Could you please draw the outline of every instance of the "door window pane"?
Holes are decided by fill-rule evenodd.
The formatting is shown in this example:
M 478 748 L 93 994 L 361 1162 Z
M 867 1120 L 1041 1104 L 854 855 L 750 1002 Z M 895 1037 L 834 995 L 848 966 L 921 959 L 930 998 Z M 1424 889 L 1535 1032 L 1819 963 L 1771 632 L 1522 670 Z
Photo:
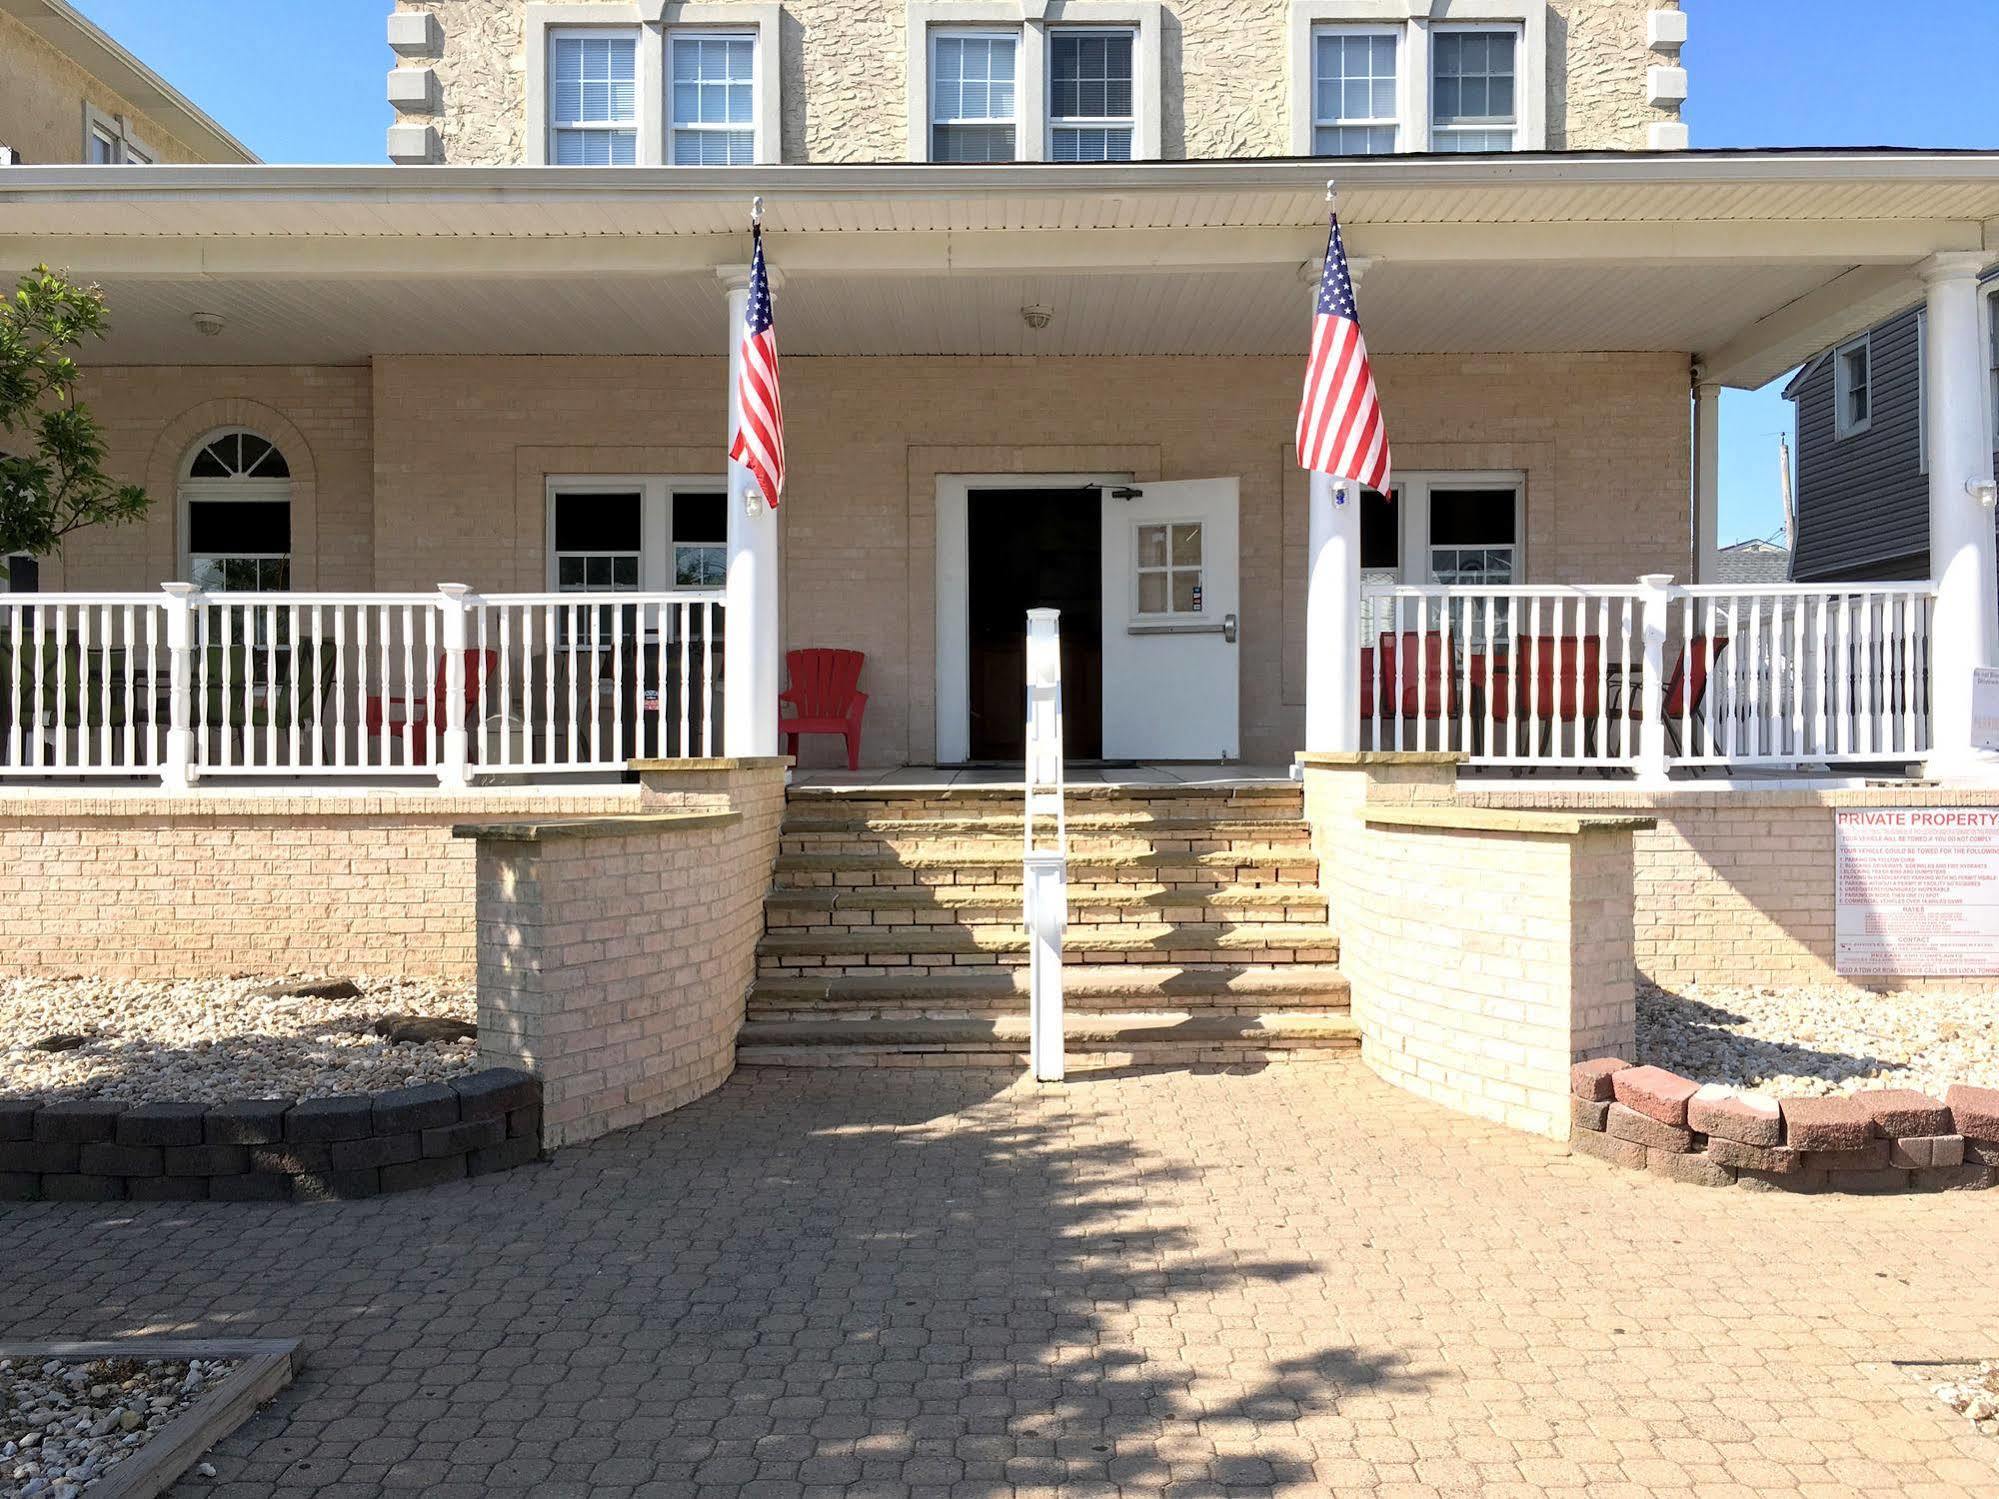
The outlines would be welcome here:
M 726 582 L 727 560 L 727 497 L 725 492 L 681 492 L 672 497 L 671 521 L 675 587 L 721 588 Z
M 671 159 L 675 165 L 737 165 L 753 163 L 755 155 L 754 102 L 755 39 L 749 35 L 675 34 L 671 39 L 670 77 Z
M 1139 525 L 1135 535 L 1137 613 L 1144 615 L 1198 614 L 1202 612 L 1203 531 L 1199 521 Z
M 1513 149 L 1517 116 L 1515 54 L 1518 34 L 1511 30 L 1473 31 L 1439 30 L 1432 39 L 1433 64 L 1432 97 L 1433 148 L 1439 151 L 1500 151 Z
M 1432 489 L 1430 496 L 1430 582 L 1438 584 L 1505 586 L 1514 581 L 1517 534 L 1516 491 L 1510 488 Z
M 1050 32 L 1050 150 L 1056 161 L 1130 161 L 1134 123 L 1134 40 L 1132 32 L 1060 30 Z
M 1314 39 L 1314 150 L 1316 154 L 1384 154 L 1397 150 L 1397 96 L 1398 40 L 1394 35 L 1336 30 L 1319 31 Z
M 1014 160 L 1016 156 L 1016 83 L 1017 37 L 1010 35 L 964 35 L 947 33 L 933 36 L 932 73 L 932 159 L 941 162 L 988 162 Z
M 551 131 L 550 161 L 559 165 L 629 165 L 636 161 L 637 113 L 637 36 L 626 32 L 555 34 L 549 40 L 548 114 Z

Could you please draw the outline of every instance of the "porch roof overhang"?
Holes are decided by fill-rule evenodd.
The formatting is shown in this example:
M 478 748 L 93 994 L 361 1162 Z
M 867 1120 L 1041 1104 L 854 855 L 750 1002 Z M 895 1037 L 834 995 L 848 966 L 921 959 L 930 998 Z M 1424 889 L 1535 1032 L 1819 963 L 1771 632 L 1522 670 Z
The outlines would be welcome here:
M 376 353 L 720 353 L 722 289 L 714 271 L 747 258 L 747 199 L 766 198 L 769 256 L 785 277 L 780 319 L 788 354 L 1261 354 L 1302 352 L 1313 262 L 1323 248 L 1326 176 L 1337 171 L 1350 253 L 1372 264 L 1362 289 L 1370 342 L 1379 354 L 1677 350 L 1701 358 L 1712 381 L 1753 388 L 1922 295 L 1919 266 L 1939 251 L 1999 258 L 1999 152 L 1811 151 L 1579 153 L 1046 166 L 801 166 L 709 169 L 396 167 L 161 167 L 115 175 L 88 168 L 18 168 L 0 175 L 0 249 L 11 267 L 46 261 L 104 282 L 113 299 L 115 334 L 99 360 L 135 363 L 359 362 Z M 188 321 L 196 311 L 223 315 L 224 336 L 204 339 Z M 1055 314 L 1038 332 L 1018 315 L 1030 303 Z

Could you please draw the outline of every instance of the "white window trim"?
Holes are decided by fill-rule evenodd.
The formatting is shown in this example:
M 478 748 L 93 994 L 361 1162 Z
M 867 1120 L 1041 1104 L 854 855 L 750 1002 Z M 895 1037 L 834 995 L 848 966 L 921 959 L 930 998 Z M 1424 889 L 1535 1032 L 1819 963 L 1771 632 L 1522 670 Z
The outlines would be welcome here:
M 935 48 L 943 40 L 1009 40 L 1015 43 L 1015 109 L 1012 119 L 1016 137 L 1016 160 L 1036 159 L 1023 155 L 1028 129 L 1022 114 L 1028 91 L 1024 77 L 1026 47 L 1019 28 L 950 25 L 930 28 L 926 40 L 926 54 L 929 66 L 926 76 L 935 70 Z M 934 129 L 940 123 L 994 126 L 1005 122 L 999 117 L 990 116 L 977 120 L 938 121 L 931 113 L 932 104 L 926 82 L 925 97 L 926 127 L 924 160 L 928 160 Z
M 1428 30 L 1431 44 L 1437 35 L 1449 32 L 1489 32 L 1510 31 L 1515 37 L 1515 115 L 1512 126 L 1475 125 L 1456 127 L 1439 133 L 1435 120 L 1433 104 L 1428 106 L 1431 117 L 1426 123 L 1428 149 L 1436 150 L 1438 134 L 1483 133 L 1496 129 L 1510 129 L 1514 142 L 1510 150 L 1523 150 L 1523 135 L 1525 128 L 1525 57 L 1527 46 L 1526 21 L 1492 20 L 1453 20 L 1436 22 Z M 1434 101 L 1435 61 L 1434 45 L 1426 45 L 1425 93 Z
M 1204 606 L 1189 610 L 1178 610 L 1172 604 L 1171 579 L 1175 572 L 1196 572 L 1202 580 L 1197 586 L 1203 589 L 1203 603 L 1205 607 L 1206 538 L 1204 530 L 1201 539 L 1202 560 L 1194 564 L 1175 564 L 1172 560 L 1172 532 L 1175 527 L 1187 525 L 1204 526 L 1203 516 L 1185 514 L 1162 519 L 1133 520 L 1128 523 L 1130 534 L 1128 555 L 1133 559 L 1129 577 L 1128 618 L 1133 624 L 1186 622 L 1205 618 L 1208 612 Z M 1146 566 L 1140 562 L 1139 532 L 1145 528 L 1163 526 L 1167 531 L 1168 561 L 1156 566 Z M 1160 611 L 1144 611 L 1141 606 L 1141 576 L 1147 573 L 1164 574 L 1168 579 L 1167 608 Z
M 1431 497 L 1434 491 L 1471 488 L 1512 489 L 1514 494 L 1514 584 L 1528 582 L 1529 557 L 1527 523 L 1528 474 L 1519 470 L 1465 471 L 1438 470 L 1397 472 L 1391 488 L 1398 518 L 1398 573 L 1404 585 L 1429 585 L 1431 552 Z
M 585 29 L 635 29 L 638 37 L 637 165 L 666 166 L 670 111 L 667 97 L 666 38 L 674 31 L 685 28 L 754 34 L 755 164 L 776 165 L 781 159 L 781 4 L 755 0 L 579 0 L 534 0 L 525 7 L 526 43 L 526 163 L 532 165 L 549 165 L 548 44 L 550 31 Z
M 931 161 L 930 105 L 931 33 L 934 29 L 982 32 L 1011 31 L 1018 34 L 1016 160 L 1049 160 L 1047 31 L 1056 27 L 1135 29 L 1133 161 L 1158 160 L 1161 155 L 1162 0 L 910 0 L 906 7 L 905 50 L 908 160 L 918 162 Z
M 1050 79 L 1046 89 L 1048 113 L 1044 125 L 1049 159 L 1053 159 L 1053 143 L 1057 127 L 1073 129 L 1129 129 L 1131 133 L 1131 156 L 1139 160 L 1140 139 L 1138 129 L 1138 118 L 1143 94 L 1140 43 L 1136 25 L 1125 23 L 1071 23 L 1047 29 L 1048 31 L 1075 35 L 1126 36 L 1132 40 L 1132 111 L 1128 116 L 1074 117 L 1056 117 L 1053 112 L 1052 73 L 1052 49 L 1050 49 Z
M 1291 155 L 1313 155 L 1314 113 L 1314 32 L 1341 26 L 1399 29 L 1403 38 L 1398 57 L 1399 153 L 1431 150 L 1432 36 L 1438 26 L 1491 29 L 1505 24 L 1520 28 L 1521 38 L 1516 56 L 1516 152 L 1547 149 L 1548 42 L 1545 4 L 1532 0 L 1290 0 L 1288 9 L 1290 136 Z
M 1392 125 L 1396 133 L 1396 152 L 1405 151 L 1409 128 L 1405 100 L 1411 89 L 1404 60 L 1409 46 L 1406 26 L 1357 24 L 1329 25 L 1312 26 L 1307 40 L 1306 81 L 1306 139 L 1309 150 L 1315 146 L 1319 128 L 1364 128 Z M 1321 121 L 1316 114 L 1316 42 L 1319 37 L 1335 34 L 1345 36 L 1386 36 L 1396 41 L 1395 113 L 1391 118 L 1364 122 Z
M 667 164 L 674 165 L 673 136 L 676 129 L 686 129 L 690 135 L 732 133 L 742 127 L 717 125 L 675 126 L 671 93 L 674 83 L 672 52 L 677 42 L 694 39 L 747 40 L 752 43 L 752 103 L 750 127 L 753 135 L 752 162 L 762 164 L 762 158 L 758 143 L 762 140 L 760 101 L 763 87 L 756 61 L 761 54 L 761 41 L 755 29 L 741 27 L 677 26 L 668 29 L 664 39 L 665 66 L 662 81 L 662 106 L 665 137 L 664 159 Z
M 265 560 L 286 560 L 296 568 L 298 557 L 298 508 L 294 478 L 195 478 L 189 471 L 196 460 L 210 445 L 233 433 L 245 433 L 271 443 L 281 455 L 284 449 L 255 427 L 223 426 L 207 432 L 188 448 L 181 461 L 176 496 L 178 578 L 191 581 L 193 560 L 190 507 L 192 503 L 257 503 L 283 501 L 290 509 L 292 549 L 282 554 L 239 550 L 198 555 Z M 295 589 L 300 581 L 295 574 L 291 581 Z
M 680 493 L 728 493 L 726 475 L 548 475 L 545 482 L 545 520 L 544 541 L 546 589 L 559 592 L 555 529 L 556 502 L 559 495 L 617 494 L 637 491 L 640 495 L 641 520 L 639 592 L 673 591 L 674 539 L 672 533 L 672 500 Z
M 84 127 L 83 138 L 86 164 L 90 161 L 92 139 L 101 135 L 113 148 L 113 164 L 153 164 L 159 159 L 155 150 L 131 133 L 128 119 L 124 116 L 105 113 L 86 102 L 84 106 Z
M 1833 369 L 1834 434 L 1836 441 L 1860 435 L 1870 429 L 1874 405 L 1874 383 L 1872 375 L 1871 332 L 1840 345 L 1834 350 Z M 1849 420 L 1847 411 L 1851 385 L 1847 378 L 1847 357 L 1857 349 L 1864 355 L 1867 374 L 1868 409 L 1866 417 L 1856 422 Z

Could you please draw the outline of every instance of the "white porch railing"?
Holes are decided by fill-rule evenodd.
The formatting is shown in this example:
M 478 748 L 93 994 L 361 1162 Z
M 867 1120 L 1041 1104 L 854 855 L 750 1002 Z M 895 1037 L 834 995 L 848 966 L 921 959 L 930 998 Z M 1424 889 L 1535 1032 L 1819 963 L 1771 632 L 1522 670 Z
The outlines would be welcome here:
M 1360 734 L 1370 748 L 1460 751 L 1476 766 L 1597 768 L 1658 777 L 1674 766 L 1811 768 L 1915 761 L 1930 750 L 1931 583 L 1675 587 L 1656 577 L 1632 586 L 1433 587 L 1375 586 L 1363 590 Z
M 1061 1081 L 1065 1074 L 1065 1032 L 1062 964 L 1067 915 L 1066 862 L 1066 800 L 1059 611 L 1049 608 L 1027 610 L 1025 760 L 1023 771 L 1023 920 L 1030 944 L 1030 1065 L 1037 1081 Z
M 38 594 L 0 598 L 0 779 L 153 778 L 177 788 L 198 777 L 413 777 L 459 786 L 478 776 L 619 771 L 635 758 L 675 758 L 720 753 L 724 625 L 721 590 L 480 596 L 456 584 L 428 594 L 202 594 L 178 583 L 157 594 Z

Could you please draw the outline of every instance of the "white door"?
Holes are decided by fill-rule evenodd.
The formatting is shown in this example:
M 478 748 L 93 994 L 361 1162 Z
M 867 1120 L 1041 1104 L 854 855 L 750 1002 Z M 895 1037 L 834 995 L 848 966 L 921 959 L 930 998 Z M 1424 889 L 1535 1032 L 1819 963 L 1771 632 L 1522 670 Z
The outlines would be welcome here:
M 1239 758 L 1238 575 L 1239 480 L 1228 478 L 1106 487 L 1102 500 L 1103 755 L 1109 759 L 1216 761 Z

